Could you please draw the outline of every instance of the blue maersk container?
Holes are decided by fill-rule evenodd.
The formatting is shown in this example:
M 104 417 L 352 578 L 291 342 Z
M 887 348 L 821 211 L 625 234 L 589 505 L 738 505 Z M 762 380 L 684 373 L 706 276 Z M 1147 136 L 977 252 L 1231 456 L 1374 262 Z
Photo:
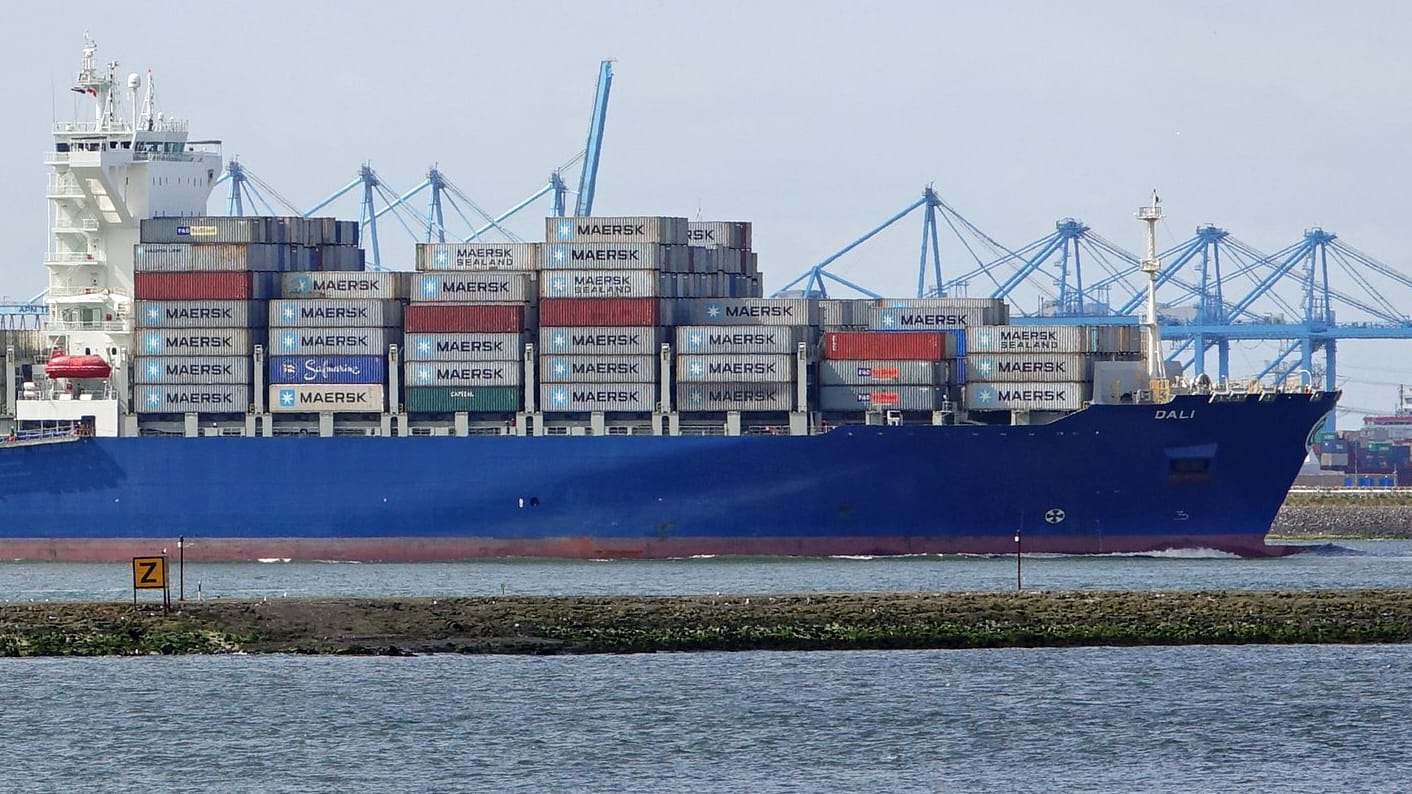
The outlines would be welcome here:
M 274 384 L 382 384 L 386 382 L 386 365 L 382 356 L 360 355 L 305 355 L 301 356 L 274 356 L 269 359 L 269 383 Z

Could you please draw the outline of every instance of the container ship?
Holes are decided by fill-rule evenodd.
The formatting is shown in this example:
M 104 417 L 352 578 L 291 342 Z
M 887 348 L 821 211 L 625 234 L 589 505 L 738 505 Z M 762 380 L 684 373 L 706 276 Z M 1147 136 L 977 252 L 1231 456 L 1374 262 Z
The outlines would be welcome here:
M 99 66 L 88 42 L 75 90 L 94 99 L 93 119 L 55 124 L 50 176 L 47 317 L 31 344 L 6 344 L 0 475 L 0 558 L 114 561 L 172 546 L 181 536 L 184 556 L 209 560 L 275 559 L 406 561 L 525 555 L 588 558 L 784 555 L 1111 553 L 1202 547 L 1248 555 L 1283 554 L 1264 537 L 1337 393 L 1188 381 L 1162 356 L 1150 291 L 1143 325 L 1012 325 L 1005 302 L 988 298 L 834 299 L 816 295 L 764 298 L 751 224 L 653 216 L 547 218 L 542 242 L 419 243 L 409 272 L 368 270 L 355 223 L 320 217 L 208 217 L 205 204 L 222 167 L 219 142 L 189 140 L 187 124 L 153 112 L 151 80 L 128 79 L 133 112 L 127 114 L 113 65 Z M 1147 273 L 1157 272 L 1151 231 L 1160 213 L 1155 201 L 1138 214 L 1148 225 Z

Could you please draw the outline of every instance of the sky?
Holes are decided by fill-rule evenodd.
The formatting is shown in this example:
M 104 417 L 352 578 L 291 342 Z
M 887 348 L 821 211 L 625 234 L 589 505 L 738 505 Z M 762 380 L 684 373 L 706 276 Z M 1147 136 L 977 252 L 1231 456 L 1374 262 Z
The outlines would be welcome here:
M 752 220 L 767 291 L 777 288 L 915 200 L 926 185 L 988 235 L 1012 250 L 1051 233 L 1058 218 L 1077 217 L 1108 241 L 1138 252 L 1144 231 L 1133 215 L 1155 186 L 1164 202 L 1159 248 L 1188 239 L 1197 225 L 1213 222 L 1260 251 L 1280 250 L 1316 225 L 1412 278 L 1412 225 L 1407 222 L 1412 106 L 1404 86 L 1412 58 L 1403 38 L 1412 25 L 1412 5 L 1395 2 L 1191 2 L 1138 4 L 1129 2 L 711 2 L 478 3 L 425 0 L 415 3 L 63 4 L 64 14 L 38 2 L 11 9 L 0 64 L 9 77 L 11 121 L 0 127 L 4 179 L 0 179 L 0 295 L 23 300 L 46 286 L 45 151 L 53 145 L 45 118 L 71 119 L 78 96 L 69 92 L 85 30 L 123 74 L 153 69 L 162 111 L 190 121 L 193 138 L 211 138 L 300 208 L 307 209 L 352 179 L 365 161 L 398 193 L 416 184 L 433 164 L 481 207 L 503 211 L 532 193 L 583 148 L 600 59 L 616 61 L 594 213 Z M 1412 383 L 1412 341 L 1341 342 L 1339 366 L 1346 407 L 1390 409 L 1399 383 Z M 829 268 L 886 295 L 915 294 L 921 219 L 913 215 Z M 414 238 L 387 222 L 381 228 L 383 264 L 410 269 Z M 949 231 L 941 239 L 944 279 L 969 270 L 973 260 Z M 1231 357 L 1236 375 L 1259 370 L 1275 348 L 1239 346 Z M 1412 315 L 1412 290 L 1378 277 L 1370 285 Z M 511 227 L 527 239 L 542 236 L 543 200 Z M 355 199 L 330 206 L 341 217 L 357 217 Z M 1363 288 L 1342 272 L 1330 276 L 1353 292 Z M 1016 299 L 1031 309 L 1038 294 L 1022 290 Z M 225 197 L 218 187 L 210 209 L 224 213 Z M 1340 309 L 1340 320 L 1362 319 L 1354 309 Z

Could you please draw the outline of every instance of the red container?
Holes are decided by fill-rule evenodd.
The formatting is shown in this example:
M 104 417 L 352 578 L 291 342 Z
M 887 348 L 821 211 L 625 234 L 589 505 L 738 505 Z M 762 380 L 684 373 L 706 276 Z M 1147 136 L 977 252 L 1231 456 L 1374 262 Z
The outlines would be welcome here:
M 525 306 L 520 304 L 409 304 L 404 311 L 404 327 L 407 332 L 478 332 L 497 333 L 520 332 L 525 329 Z
M 909 331 L 903 332 L 880 331 L 876 332 L 830 332 L 823 334 L 822 347 L 822 358 L 839 360 L 872 359 L 917 360 L 937 361 L 946 357 L 946 334 L 939 331 Z
M 655 298 L 542 298 L 539 303 L 539 318 L 541 326 L 657 326 L 660 316 L 659 301 Z
M 138 272 L 134 274 L 134 298 L 140 300 L 266 300 L 274 295 L 280 273 L 238 271 L 228 272 Z

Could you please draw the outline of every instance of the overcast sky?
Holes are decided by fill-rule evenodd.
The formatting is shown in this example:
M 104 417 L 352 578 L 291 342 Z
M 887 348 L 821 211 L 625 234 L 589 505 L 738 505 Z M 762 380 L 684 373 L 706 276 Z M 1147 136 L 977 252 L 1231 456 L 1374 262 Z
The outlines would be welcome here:
M 617 59 L 595 210 L 599 214 L 666 214 L 752 220 L 768 289 L 774 289 L 912 201 L 926 184 L 988 234 L 1013 248 L 1050 233 L 1058 217 L 1079 217 L 1106 239 L 1139 251 L 1143 233 L 1132 212 L 1156 186 L 1165 201 L 1164 247 L 1186 239 L 1199 223 L 1215 222 L 1258 249 L 1277 250 L 1318 225 L 1403 272 L 1412 273 L 1412 226 L 1407 219 L 1412 107 L 1407 91 L 1412 5 L 1394 2 L 964 3 L 470 3 L 426 1 L 413 3 L 27 4 L 7 11 L 7 45 L 0 52 L 12 107 L 0 134 L 5 159 L 0 186 L 0 294 L 23 300 L 45 286 L 45 151 L 52 146 L 48 117 L 72 118 L 76 95 L 69 93 L 85 29 L 98 41 L 100 60 L 117 59 L 123 74 L 154 69 L 163 111 L 190 120 L 193 138 L 214 138 L 299 207 L 307 208 L 348 181 L 365 160 L 397 191 L 415 184 L 433 162 L 477 203 L 498 211 L 534 192 L 551 170 L 582 149 L 600 58 Z M 1412 382 L 1409 342 L 1344 343 L 1339 363 L 1348 406 L 1390 407 L 1398 382 Z M 914 292 L 920 219 L 911 220 L 836 264 L 836 272 L 890 295 Z M 390 223 L 382 227 L 384 263 L 410 268 L 412 239 Z M 970 261 L 954 237 L 942 237 L 944 265 L 953 276 Z M 1235 353 L 1232 369 L 1258 369 L 1273 349 L 1268 345 Z M 525 237 L 541 236 L 546 200 L 514 228 Z M 1412 289 L 1386 289 L 1398 307 L 1412 314 Z M 357 215 L 351 200 L 333 207 L 345 218 Z

